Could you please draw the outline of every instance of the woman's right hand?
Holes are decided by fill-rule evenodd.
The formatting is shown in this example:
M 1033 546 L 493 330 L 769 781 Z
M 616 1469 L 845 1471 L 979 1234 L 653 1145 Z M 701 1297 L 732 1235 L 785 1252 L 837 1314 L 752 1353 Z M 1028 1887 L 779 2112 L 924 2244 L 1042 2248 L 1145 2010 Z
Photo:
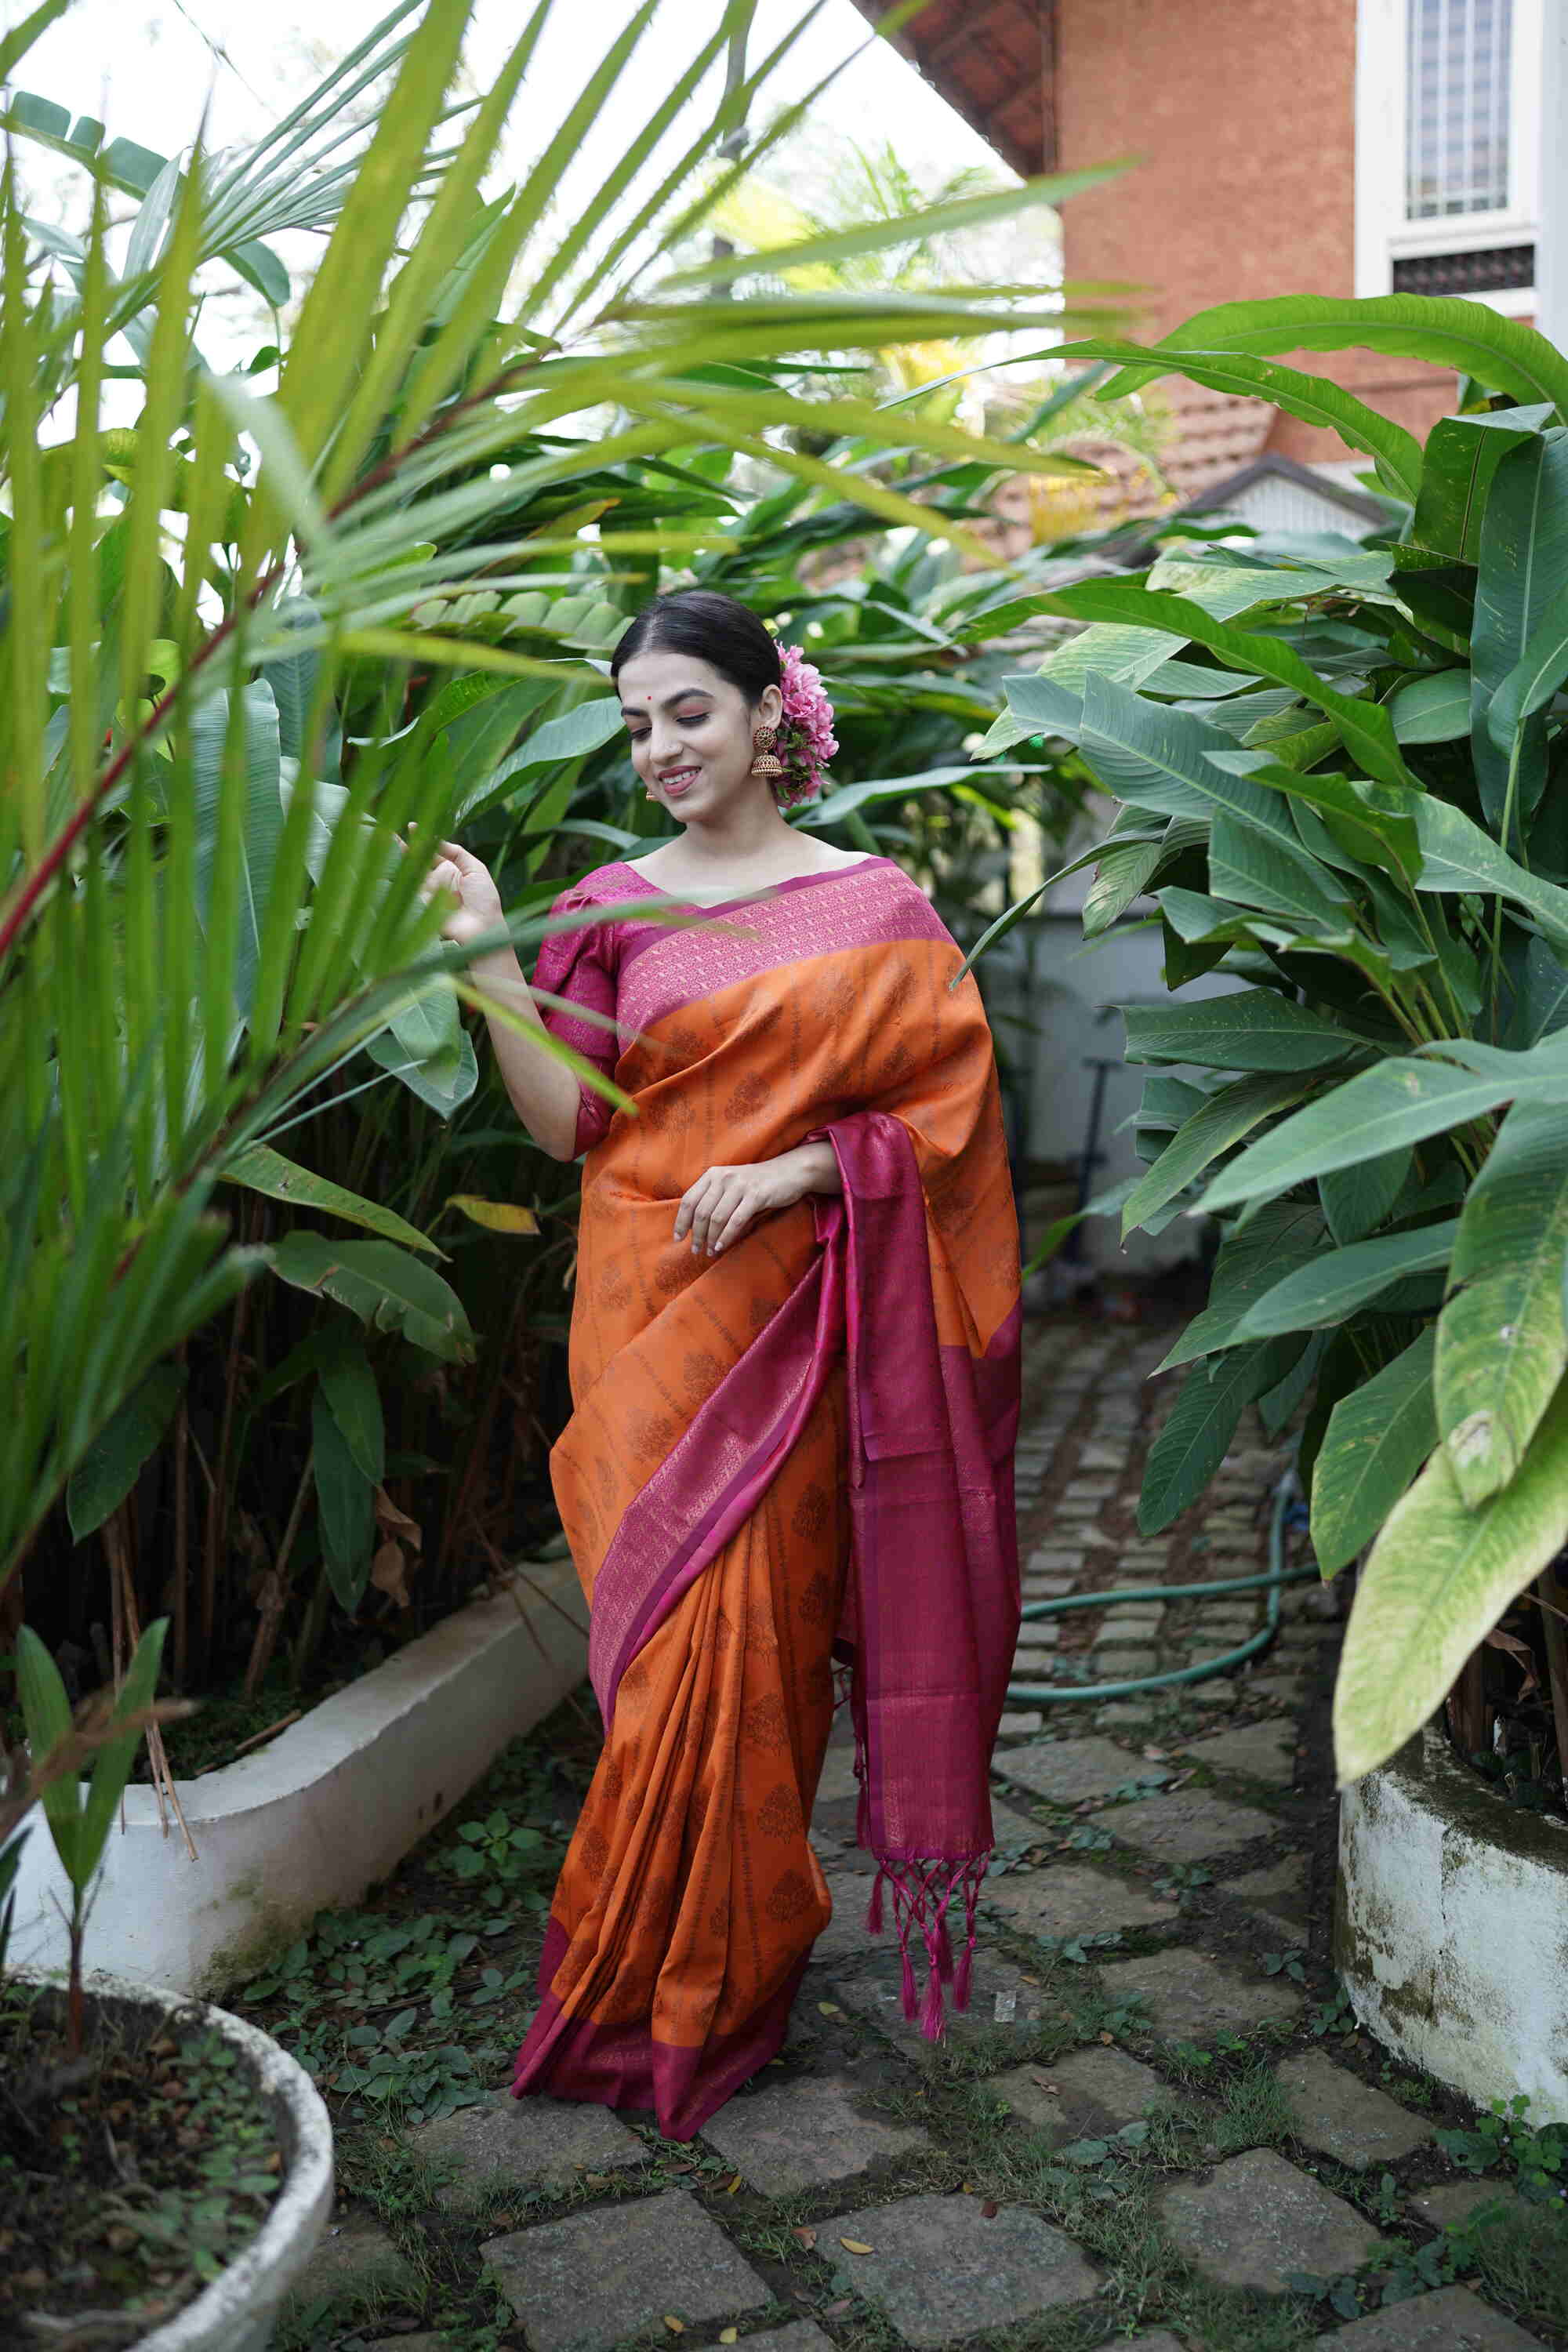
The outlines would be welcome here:
M 436 844 L 437 854 L 420 887 L 420 895 L 427 903 L 438 892 L 446 892 L 456 900 L 443 923 L 441 937 L 465 946 L 503 924 L 506 917 L 496 884 L 486 865 L 456 842 L 441 841 Z

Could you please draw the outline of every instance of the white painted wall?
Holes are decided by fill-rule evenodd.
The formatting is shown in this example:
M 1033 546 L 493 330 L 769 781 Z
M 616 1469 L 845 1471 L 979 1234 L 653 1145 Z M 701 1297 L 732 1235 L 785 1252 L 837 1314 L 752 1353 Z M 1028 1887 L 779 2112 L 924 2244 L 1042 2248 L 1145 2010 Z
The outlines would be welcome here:
M 255 1972 L 265 1949 L 303 1928 L 319 1908 L 354 1902 L 456 1806 L 509 1741 L 532 1727 L 586 1673 L 585 1608 L 570 1560 L 529 1569 L 537 1593 L 520 1586 L 458 1612 L 250 1756 L 178 1787 L 198 1857 L 193 1862 L 177 1830 L 161 1831 L 152 1787 L 127 1790 L 124 1826 L 111 1831 L 87 1934 L 90 1967 L 173 1992 L 213 1994 Z M 43 1822 L 35 1814 L 21 1858 L 9 1958 L 16 1964 L 52 1970 L 66 1967 L 65 1881 Z

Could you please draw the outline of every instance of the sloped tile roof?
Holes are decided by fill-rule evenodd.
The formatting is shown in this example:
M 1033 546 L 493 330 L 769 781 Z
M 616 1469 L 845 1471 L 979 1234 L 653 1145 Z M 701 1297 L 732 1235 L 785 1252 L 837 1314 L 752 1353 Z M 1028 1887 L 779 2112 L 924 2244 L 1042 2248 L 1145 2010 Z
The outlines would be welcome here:
M 900 52 L 913 61 L 943 99 L 1019 173 L 1027 177 L 1049 167 L 1058 144 L 1052 106 L 1055 0 L 929 0 L 913 25 L 891 39 Z M 861 14 L 874 25 L 887 13 L 890 0 L 853 0 Z

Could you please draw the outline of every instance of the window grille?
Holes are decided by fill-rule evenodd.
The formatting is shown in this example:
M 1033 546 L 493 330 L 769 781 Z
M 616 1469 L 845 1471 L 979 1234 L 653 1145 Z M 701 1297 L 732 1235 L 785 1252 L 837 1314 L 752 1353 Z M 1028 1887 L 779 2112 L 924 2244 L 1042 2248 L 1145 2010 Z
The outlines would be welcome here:
M 1510 202 L 1512 0 L 1408 0 L 1408 58 L 1406 110 L 1406 218 L 1411 221 L 1506 210 Z

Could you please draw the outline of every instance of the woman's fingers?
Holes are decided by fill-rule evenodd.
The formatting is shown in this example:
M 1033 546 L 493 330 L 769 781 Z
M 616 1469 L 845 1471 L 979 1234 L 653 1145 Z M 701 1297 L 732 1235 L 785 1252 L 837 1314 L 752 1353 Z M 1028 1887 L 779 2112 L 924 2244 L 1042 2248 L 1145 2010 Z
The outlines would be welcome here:
M 757 1211 L 755 1202 L 743 1199 L 731 1208 L 726 1220 L 716 1227 L 710 1244 L 712 1255 L 721 1254 L 742 1237 L 754 1220 Z

